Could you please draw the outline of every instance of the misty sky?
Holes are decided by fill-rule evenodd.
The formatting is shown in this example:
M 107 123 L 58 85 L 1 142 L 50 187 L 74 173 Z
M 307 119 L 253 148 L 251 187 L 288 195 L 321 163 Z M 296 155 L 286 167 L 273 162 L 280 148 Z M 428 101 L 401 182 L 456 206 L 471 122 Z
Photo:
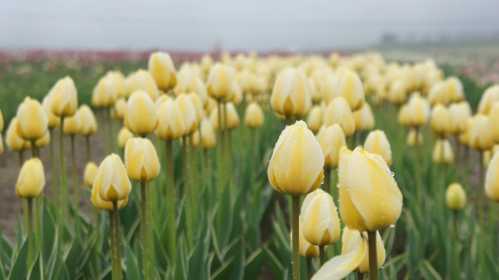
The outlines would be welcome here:
M 359 47 L 375 43 L 384 32 L 394 33 L 403 38 L 437 37 L 442 35 L 453 36 L 460 34 L 487 34 L 499 32 L 499 0 L 356 0 L 346 1 L 324 0 L 248 0 L 244 1 L 230 0 L 82 0 L 78 1 L 66 0 L 0 0 L 0 48 L 55 48 L 138 49 L 159 48 L 183 50 L 208 50 L 218 46 L 228 49 L 245 50 L 249 49 L 262 50 L 273 49 L 304 50 L 325 49 L 335 47 Z

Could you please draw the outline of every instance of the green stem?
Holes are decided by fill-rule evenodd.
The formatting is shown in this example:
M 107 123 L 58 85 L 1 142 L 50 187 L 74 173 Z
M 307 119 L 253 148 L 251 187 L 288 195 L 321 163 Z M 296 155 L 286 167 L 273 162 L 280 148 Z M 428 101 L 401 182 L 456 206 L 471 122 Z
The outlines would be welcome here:
M 59 132 L 59 156 L 60 170 L 59 193 L 60 194 L 59 201 L 60 212 L 61 216 L 60 221 L 66 221 L 67 203 L 67 199 L 68 193 L 67 195 L 66 177 L 64 147 L 64 135 L 63 131 L 64 123 L 64 118 L 65 117 L 61 116 L 61 122 Z
M 331 195 L 332 193 L 332 187 L 330 183 L 331 177 L 331 169 L 329 166 L 325 166 L 324 175 L 324 184 L 323 188 L 326 192 L 330 192 Z
M 183 160 L 182 158 L 183 166 L 183 172 L 184 182 L 183 195 L 187 200 L 188 205 L 185 207 L 186 219 L 187 241 L 189 245 L 192 245 L 193 237 L 193 225 L 194 227 L 193 219 L 194 207 L 197 205 L 193 205 L 193 200 L 191 187 L 190 161 L 189 140 L 189 136 L 184 136 L 183 141 Z
M 72 177 L 74 192 L 74 205 L 76 212 L 77 213 L 78 213 L 80 201 L 80 188 L 78 184 L 78 173 L 76 159 L 75 135 L 71 133 L 70 138 L 70 144 L 72 167 Z
M 112 280 L 122 280 L 123 278 L 121 266 L 121 260 L 119 248 L 119 215 L 118 211 L 117 202 L 113 200 L 113 208 L 110 212 L 111 230 L 111 236 L 112 270 Z
M 147 193 L 148 195 L 147 185 L 146 181 L 141 181 L 141 226 L 142 252 L 142 259 L 143 271 L 144 279 L 152 279 L 152 262 L 151 255 L 152 257 L 151 237 L 150 232 L 151 234 L 149 214 L 148 200 Z
M 36 142 L 37 141 L 33 140 L 32 139 L 31 144 L 32 158 L 39 158 L 39 150 L 37 146 L 36 147 Z
M 291 213 L 292 233 L 292 262 L 291 260 L 292 268 L 292 280 L 300 280 L 299 247 L 299 219 L 300 203 L 300 199 L 299 195 L 292 195 L 292 209 Z
M 376 231 L 368 231 L 368 243 L 369 263 L 369 279 L 372 280 L 378 280 L 377 263 L 376 242 Z
M 27 210 L 26 214 L 28 222 L 27 232 L 28 252 L 28 267 L 31 267 L 31 265 L 34 260 L 34 243 L 34 239 L 33 222 L 34 224 L 33 217 L 33 198 L 29 197 L 31 198 L 27 198 Z
M 326 257 L 325 246 L 319 246 L 319 256 L 320 266 L 322 266 L 326 261 Z
M 174 163 L 173 144 L 172 140 L 165 140 L 165 150 L 166 158 L 165 156 L 167 171 L 167 184 L 166 189 L 167 213 L 167 222 L 169 227 L 168 234 L 168 241 L 170 245 L 169 252 L 172 263 L 175 257 L 176 251 L 176 238 L 177 234 L 176 217 L 176 209 L 177 197 L 175 180 Z
M 86 154 L 86 163 L 90 162 L 91 158 L 91 146 L 90 135 L 86 135 L 85 138 Z
M 112 131 L 113 127 L 112 125 L 111 110 L 110 108 L 106 108 L 104 111 L 105 116 L 107 124 L 107 137 L 106 141 L 107 147 L 107 152 L 108 154 L 112 153 L 113 142 Z

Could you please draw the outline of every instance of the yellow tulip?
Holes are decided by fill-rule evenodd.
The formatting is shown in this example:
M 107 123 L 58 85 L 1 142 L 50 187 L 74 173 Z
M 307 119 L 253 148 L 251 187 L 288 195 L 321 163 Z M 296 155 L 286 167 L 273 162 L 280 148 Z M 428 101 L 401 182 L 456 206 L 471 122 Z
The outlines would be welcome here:
M 119 156 L 115 154 L 111 154 L 104 159 L 100 165 L 94 180 L 93 187 L 99 190 L 98 196 L 104 201 L 113 202 L 121 201 L 127 199 L 131 189 L 131 184 L 125 167 Z
M 158 111 L 158 125 L 155 132 L 158 137 L 164 140 L 171 140 L 178 139 L 186 134 L 188 130 L 188 126 L 178 105 L 173 99 L 168 99 L 159 104 Z
M 4 153 L 4 149 L 3 138 L 2 134 L 0 132 L 0 155 Z
M 398 113 L 398 122 L 403 126 L 410 126 L 411 124 L 411 110 L 408 104 L 404 104 L 404 105 L 400 107 L 400 109 Z
M 422 144 L 423 142 L 423 136 L 421 132 L 417 129 L 411 128 L 408 133 L 407 138 L 407 142 L 408 146 L 418 146 Z
M 372 231 L 382 229 L 394 224 L 400 216 L 402 208 L 402 195 L 394 178 L 385 160 L 379 155 L 370 153 L 359 147 L 352 152 L 345 148 L 340 152 L 339 169 L 339 195 L 340 213 L 343 221 L 348 227 L 362 231 Z
M 247 106 L 245 113 L 245 125 L 248 127 L 253 128 L 257 128 L 262 126 L 264 121 L 264 116 L 263 112 L 261 108 L 257 103 L 253 102 Z
M 489 163 L 486 173 L 485 180 L 485 192 L 488 198 L 494 201 L 499 202 L 499 153 L 494 153 L 490 162 Z
M 83 181 L 85 186 L 92 188 L 92 186 L 96 176 L 98 168 L 96 164 L 93 162 L 88 162 L 85 167 L 84 172 Z
M 278 139 L 268 166 L 267 173 L 270 183 L 277 191 L 287 193 L 294 195 L 305 194 L 319 187 L 324 177 L 323 169 L 324 163 L 324 155 L 320 145 L 312 133 L 303 121 L 298 121 L 294 124 L 286 127 L 282 132 Z
M 490 124 L 498 124 L 499 118 L 499 102 L 495 102 L 492 106 L 488 116 Z M 499 142 L 499 127 L 496 125 L 491 125 L 492 132 L 494 140 L 495 143 Z
M 209 73 L 208 78 L 206 83 L 208 95 L 215 99 L 225 102 L 232 100 L 235 93 L 236 87 L 236 76 L 235 69 L 230 66 L 218 63 L 211 68 Z
M 51 96 L 50 94 L 45 96 L 42 102 L 42 106 L 44 109 L 47 115 L 48 121 L 48 127 L 51 128 L 56 128 L 60 126 L 60 118 L 53 114 L 51 110 Z
M 478 113 L 487 115 L 490 111 L 492 106 L 495 102 L 499 101 L 499 85 L 493 85 L 485 90 L 485 91 L 481 97 L 478 107 Z
M 125 99 L 123 98 L 119 98 L 115 103 L 113 112 L 114 112 L 113 116 L 118 119 L 121 120 L 123 120 L 125 116 L 127 108 L 127 103 Z
M 3 132 L 4 128 L 4 119 L 2 111 L 0 109 L 0 132 Z
M 24 149 L 26 149 L 30 147 L 30 143 L 22 138 L 19 134 L 18 129 L 18 121 L 16 117 L 15 117 L 13 118 L 12 118 L 10 123 L 7 129 L 5 141 L 10 150 L 15 151 L 20 151 Z
M 489 164 L 492 156 L 492 152 L 491 150 L 487 150 L 482 152 L 482 162 L 483 166 L 488 167 Z
M 461 133 L 465 131 L 466 129 L 467 122 L 471 117 L 471 110 L 470 105 L 466 102 L 462 102 L 458 103 L 454 103 L 449 106 L 449 111 L 451 116 L 451 120 L 453 124 L 452 126 L 454 127 L 455 133 Z
M 434 163 L 450 164 L 454 162 L 454 156 L 450 142 L 446 139 L 438 139 L 435 144 L 432 157 Z
M 118 145 L 120 148 L 124 148 L 127 142 L 130 138 L 134 137 L 133 133 L 130 132 L 126 127 L 122 127 L 118 134 L 117 139 Z
M 199 147 L 200 143 L 200 139 L 199 130 L 195 130 L 197 131 L 193 131 L 195 132 L 191 134 L 190 144 L 195 148 Z
M 431 116 L 431 126 L 432 130 L 436 133 L 438 137 L 444 137 L 449 134 L 452 130 L 453 129 L 451 125 L 451 117 L 450 113 L 448 109 L 442 105 L 438 104 L 433 109 Z
M 489 117 L 482 115 L 477 115 L 472 117 L 468 123 L 467 133 L 468 139 L 468 143 L 471 148 L 476 149 L 482 151 L 491 149 L 494 144 L 493 130 L 494 132 L 493 124 L 490 122 Z
M 321 127 L 322 125 L 322 110 L 320 106 L 314 106 L 310 111 L 307 118 L 307 123 L 308 127 L 313 131 L 311 132 L 317 133 Z
M 356 130 L 363 131 L 367 131 L 373 129 L 375 125 L 375 120 L 371 108 L 368 103 L 364 103 L 361 108 L 353 113 L 355 124 Z
M 207 119 L 203 119 L 201 123 L 200 132 L 201 136 L 200 134 L 201 146 L 205 149 L 210 149 L 216 146 L 216 135 L 213 127 L 211 122 Z
M 47 130 L 46 133 L 40 138 L 35 141 L 35 146 L 39 148 L 41 148 L 47 146 L 50 142 L 50 134 Z
M 174 64 L 169 54 L 161 52 L 155 52 L 150 55 L 148 63 L 148 68 L 149 72 L 155 80 L 157 85 L 163 92 L 167 92 L 175 87 L 176 83 L 176 72 Z
M 159 95 L 159 91 L 157 87 L 156 83 L 154 79 L 149 72 L 141 69 L 131 74 L 125 79 L 126 96 L 130 96 L 137 91 L 141 91 L 146 93 L 154 101 Z
M 63 130 L 64 133 L 70 135 L 75 135 L 80 133 L 81 131 L 82 123 L 81 118 L 81 114 L 78 112 L 72 116 L 64 119 Z
M 99 209 L 108 210 L 113 210 L 113 203 L 110 201 L 106 201 L 101 198 L 100 193 L 100 185 L 95 185 L 95 184 L 92 186 L 91 193 L 91 201 L 94 206 L 95 207 Z M 119 200 L 117 204 L 117 208 L 120 209 L 126 206 L 128 202 L 128 196 L 123 199 L 124 200 Z M 95 182 L 95 178 L 94 181 Z
M 80 121 L 80 134 L 86 136 L 92 135 L 96 133 L 97 131 L 97 121 L 94 114 L 90 108 L 86 105 L 81 105 L 77 113 L 78 115 L 79 113 Z
M 358 75 L 354 72 L 350 70 L 346 69 L 341 69 L 339 72 L 338 91 L 338 95 L 344 97 L 353 112 L 361 108 L 365 101 L 365 97 L 363 84 Z
M 160 171 L 160 165 L 158 156 L 155 148 L 150 140 L 146 138 L 135 137 L 128 140 L 125 146 L 124 157 L 129 177 L 134 180 L 141 181 L 149 181 L 157 177 Z
M 323 153 L 325 157 L 325 164 L 329 167 L 333 168 L 337 167 L 339 158 L 339 153 L 342 147 L 346 147 L 346 140 L 345 135 L 342 128 L 338 124 L 334 124 L 327 127 L 322 127 L 317 134 L 317 138 L 321 146 Z
M 240 120 L 236 109 L 233 103 L 231 102 L 229 102 L 225 104 L 226 108 L 226 125 L 228 129 L 232 129 L 237 128 L 240 124 Z
M 319 68 L 313 72 L 311 77 L 314 85 L 315 85 L 315 91 L 314 89 L 315 94 L 312 94 L 312 98 L 315 99 L 314 102 L 318 102 L 322 100 L 327 103 L 328 103 L 334 98 L 338 96 L 338 79 L 336 75 L 328 68 Z
M 44 136 L 48 129 L 48 117 L 40 103 L 36 100 L 26 97 L 23 102 L 19 106 L 17 111 L 18 129 L 19 135 L 26 140 L 33 141 L 40 138 Z
M 177 106 L 181 114 L 181 118 L 184 123 L 184 136 L 192 134 L 196 130 L 198 126 L 198 119 L 195 106 L 192 101 L 192 98 L 187 95 L 181 95 L 176 98 L 175 102 L 175 106 Z
M 100 79 L 97 83 L 93 90 L 92 95 L 92 100 L 91 98 L 92 105 L 98 108 L 107 108 L 112 107 L 115 101 L 119 96 L 119 89 L 116 83 L 116 79 L 111 75 L 106 75 Z
M 147 93 L 139 90 L 133 93 L 129 99 L 127 103 L 127 110 L 125 116 L 125 124 L 129 130 L 135 134 L 140 135 L 146 135 L 153 132 L 157 125 L 157 113 L 153 101 Z
M 322 246 L 334 243 L 340 238 L 340 223 L 336 206 L 331 196 L 320 188 L 306 195 L 303 202 L 300 215 L 302 218 L 300 227 L 303 227 L 303 234 L 305 239 L 313 245 Z
M 21 198 L 34 198 L 39 196 L 42 192 L 44 188 L 45 184 L 45 177 L 43 165 L 40 159 L 36 158 L 33 158 L 28 160 L 23 164 L 18 177 L 16 184 L 16 195 Z
M 342 247 L 341 254 L 343 255 L 348 253 L 358 247 L 357 243 L 362 242 L 366 248 L 368 247 L 367 240 L 367 234 L 359 232 L 359 231 L 351 229 L 345 227 L 343 231 L 342 238 Z M 377 265 L 377 269 L 381 268 L 385 260 L 386 256 L 386 252 L 384 246 L 383 241 L 378 231 L 376 233 L 376 245 Z M 369 272 L 369 257 L 368 250 L 366 250 L 358 267 L 359 272 L 364 273 Z
M 346 100 L 342 97 L 337 97 L 332 100 L 329 104 L 324 111 L 323 118 L 323 124 L 329 126 L 335 124 L 339 124 L 342 128 L 346 136 L 352 136 L 356 129 L 355 124 L 355 120 L 352 112 Z
M 429 118 L 430 114 L 430 106 L 427 100 L 418 94 L 413 94 L 406 105 L 409 107 L 407 115 L 408 121 L 407 125 L 415 127 L 420 127 L 426 124 Z
M 466 194 L 464 190 L 460 184 L 458 183 L 453 183 L 448 186 L 446 193 L 446 199 L 447 207 L 452 210 L 458 210 L 463 209 L 466 203 Z
M 391 146 L 386 135 L 382 130 L 376 130 L 369 133 L 365 141 L 364 147 L 368 152 L 380 155 L 387 163 L 390 166 L 392 162 L 392 157 Z
M 310 82 L 303 72 L 303 71 L 292 68 L 287 68 L 278 73 L 274 85 L 270 101 L 272 109 L 280 116 L 287 118 L 300 118 L 306 115 L 310 109 L 312 104 L 311 97 L 311 87 Z
M 200 98 L 197 94 L 193 93 L 191 93 L 186 96 L 190 97 L 190 98 L 195 110 L 196 120 L 196 127 L 197 127 L 205 115 L 205 110 L 204 112 L 203 104 Z
M 199 97 L 204 105 L 207 101 L 208 95 L 205 83 L 203 81 L 202 74 L 200 73 L 191 65 L 184 64 L 181 68 L 177 75 L 177 83 L 174 89 L 175 94 L 177 95 L 185 93 L 194 93 L 199 96 Z
M 70 77 L 65 77 L 65 78 L 58 80 L 54 86 L 51 89 L 49 93 L 50 97 L 50 110 L 55 116 L 60 117 L 67 117 L 71 116 L 75 114 L 78 106 L 77 90 L 75 85 L 73 81 Z
M 110 71 L 106 73 L 106 76 L 109 76 L 113 81 L 113 86 L 115 90 L 117 93 L 117 95 L 115 99 L 120 98 L 124 98 L 128 97 L 126 89 L 126 80 L 123 74 L 119 71 Z
M 318 257 L 320 252 L 319 251 L 319 247 L 312 244 L 305 239 L 303 232 L 303 227 L 300 226 L 299 231 L 299 253 L 301 256 L 308 257 Z M 300 216 L 300 224 L 303 224 L 303 220 Z M 291 243 L 292 241 L 292 235 L 291 237 Z

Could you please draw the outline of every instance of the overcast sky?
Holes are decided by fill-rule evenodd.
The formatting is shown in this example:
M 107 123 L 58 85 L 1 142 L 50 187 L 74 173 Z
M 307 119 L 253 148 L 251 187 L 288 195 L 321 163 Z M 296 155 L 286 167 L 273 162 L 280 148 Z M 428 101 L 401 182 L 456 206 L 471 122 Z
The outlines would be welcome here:
M 99 0 L 0 0 L 0 48 L 49 48 L 140 49 L 159 48 L 183 50 L 208 50 L 218 46 L 228 49 L 248 50 L 287 49 L 291 50 L 324 49 L 335 47 L 357 47 L 375 43 L 384 32 L 391 32 L 403 38 L 439 37 L 443 35 L 499 33 L 499 0 L 345 0 L 244 0 Z

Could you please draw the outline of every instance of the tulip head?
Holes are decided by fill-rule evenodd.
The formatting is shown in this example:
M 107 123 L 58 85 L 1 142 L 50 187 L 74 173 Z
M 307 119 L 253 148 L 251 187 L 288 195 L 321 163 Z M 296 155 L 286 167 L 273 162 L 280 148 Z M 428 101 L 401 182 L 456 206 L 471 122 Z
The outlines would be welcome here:
M 352 136 L 356 129 L 355 124 L 355 120 L 352 112 L 346 100 L 342 97 L 335 97 L 329 104 L 326 108 L 324 112 L 323 119 L 323 124 L 329 126 L 329 125 L 338 124 L 341 126 L 346 136 Z
M 223 102 L 227 102 L 233 99 L 237 86 L 236 73 L 234 68 L 230 66 L 219 63 L 216 63 L 211 69 L 208 76 L 207 83 L 207 89 L 208 95 L 215 99 Z
M 368 103 L 364 103 L 361 108 L 353 113 L 354 117 L 356 130 L 363 131 L 367 131 L 373 129 L 375 125 L 375 121 L 373 113 Z
M 210 120 L 206 119 L 206 118 L 202 120 L 200 130 L 200 136 L 201 146 L 205 149 L 210 149 L 216 146 L 216 135 L 213 127 L 210 121 Z
M 471 118 L 467 125 L 467 137 L 468 143 L 470 147 L 477 150 L 482 151 L 488 150 L 492 148 L 494 144 L 494 129 L 489 117 L 479 114 Z
M 346 254 L 359 247 L 358 243 L 362 242 L 367 249 L 368 245 L 367 234 L 345 227 L 343 231 L 342 238 L 342 248 L 341 253 L 342 255 Z M 377 265 L 377 269 L 381 268 L 385 260 L 386 254 L 383 242 L 378 230 L 376 233 L 376 245 Z M 359 272 L 364 273 L 369 272 L 369 257 L 368 250 L 366 250 L 358 267 Z
M 156 83 L 154 79 L 149 72 L 141 69 L 133 73 L 132 73 L 126 78 L 125 85 L 126 96 L 131 96 L 134 92 L 139 91 L 145 92 L 153 100 L 157 99 L 159 95 L 159 91 L 157 87 Z
M 110 154 L 102 162 L 99 167 L 93 183 L 93 188 L 99 192 L 95 194 L 102 200 L 108 202 L 117 202 L 127 200 L 131 189 L 131 184 L 125 167 L 119 156 L 115 154 Z
M 342 128 L 338 124 L 334 124 L 327 127 L 322 127 L 317 134 L 317 138 L 321 146 L 323 153 L 325 157 L 325 165 L 331 168 L 336 168 L 338 164 L 340 150 L 346 146 L 346 140 L 345 135 Z
M 423 144 L 423 136 L 419 129 L 411 128 L 408 133 L 407 138 L 407 145 L 410 146 L 419 146 Z
M 156 82 L 157 86 L 164 92 L 167 92 L 175 87 L 176 83 L 176 72 L 174 64 L 169 54 L 161 52 L 156 52 L 150 55 L 148 63 L 148 68 L 149 72 Z
M 79 115 L 80 121 L 80 130 L 79 134 L 86 136 L 94 135 L 97 131 L 97 121 L 95 116 L 91 109 L 86 105 L 81 105 L 77 113 Z
M 45 184 L 45 177 L 43 165 L 40 159 L 36 158 L 33 158 L 26 161 L 23 165 L 21 169 L 17 180 L 16 187 L 16 195 L 21 198 L 34 198 L 39 196 L 42 192 L 44 188 Z
M 342 69 L 339 74 L 338 92 L 339 96 L 341 96 L 345 98 L 352 111 L 355 111 L 361 108 L 365 101 L 364 87 L 358 75 L 353 71 L 346 69 Z
M 458 183 L 453 183 L 448 186 L 446 193 L 446 203 L 448 208 L 452 210 L 459 210 L 463 209 L 466 203 L 466 194 L 462 186 Z
M 60 117 L 67 117 L 71 116 L 75 114 L 78 106 L 77 90 L 75 85 L 73 81 L 70 77 L 66 77 L 59 80 L 52 88 L 49 93 L 50 97 L 50 110 L 55 116 Z
M 320 106 L 314 106 L 310 111 L 307 118 L 307 123 L 308 127 L 313 131 L 311 132 L 317 133 L 321 127 L 322 125 L 322 110 Z
M 115 101 L 119 96 L 119 88 L 117 84 L 116 85 L 117 80 L 111 75 L 107 74 L 99 80 L 96 85 L 93 91 L 92 96 L 92 100 L 91 98 L 92 105 L 98 108 L 107 108 L 112 107 Z
M 499 202 L 499 153 L 495 152 L 487 168 L 485 179 L 485 192 L 487 197 L 492 200 L 496 202 Z
M 499 101 L 499 85 L 493 85 L 485 90 L 485 91 L 481 97 L 478 107 L 478 113 L 487 115 L 490 111 L 492 107 L 492 106 L 495 102 Z
M 21 151 L 30 147 L 30 142 L 29 142 L 25 140 L 19 135 L 18 122 L 17 118 L 15 117 L 13 118 L 12 118 L 7 129 L 5 141 L 9 149 L 13 151 Z
M 157 177 L 160 171 L 160 165 L 157 153 L 151 141 L 146 138 L 135 137 L 128 140 L 125 147 L 124 156 L 128 174 L 131 179 L 139 181 L 149 181 Z
M 226 127 L 229 129 L 233 129 L 239 127 L 240 123 L 240 121 L 239 116 L 235 107 L 233 103 L 231 102 L 229 102 L 225 104 L 226 108 L 225 113 L 226 111 Z
M 85 186 L 92 188 L 92 186 L 96 176 L 98 168 L 96 164 L 93 162 L 88 162 L 85 167 L 84 172 L 83 181 Z
M 306 115 L 310 109 L 312 104 L 311 97 L 311 85 L 309 80 L 303 72 L 303 71 L 292 68 L 287 68 L 278 73 L 276 78 L 272 92 L 270 103 L 273 110 L 280 116 L 287 118 L 300 118 Z
M 446 139 L 438 139 L 435 144 L 432 157 L 434 163 L 446 164 L 450 164 L 454 162 L 454 154 L 451 146 L 449 141 Z
M 68 135 L 75 135 L 80 133 L 81 131 L 82 126 L 81 115 L 79 111 L 72 116 L 68 117 L 64 119 L 63 128 L 63 132 Z
M 310 192 L 319 187 L 322 182 L 324 175 L 323 171 L 324 161 L 324 155 L 320 145 L 313 134 L 307 127 L 304 121 L 298 121 L 294 124 L 286 127 L 282 132 L 278 139 L 268 166 L 267 173 L 271 186 L 278 191 L 294 195 L 305 194 Z
M 135 134 L 140 135 L 146 135 L 152 133 L 155 129 L 157 125 L 157 114 L 155 106 L 153 101 L 147 93 L 143 91 L 137 91 L 132 94 L 127 103 L 127 111 L 125 115 L 125 124 L 130 131 Z
M 51 110 L 51 96 L 50 94 L 45 96 L 42 102 L 42 106 L 44 109 L 47 115 L 48 123 L 48 127 L 51 128 L 56 128 L 60 126 L 60 118 L 53 114 Z
M 114 106 L 113 115 L 116 119 L 123 120 L 126 113 L 127 107 L 127 103 L 125 99 L 124 98 L 120 98 L 115 102 Z
M 17 113 L 18 127 L 18 131 L 21 137 L 27 140 L 32 141 L 40 138 L 44 136 L 48 129 L 48 118 L 46 113 L 41 104 L 36 100 L 26 97 L 22 103 L 19 106 Z
M 261 108 L 257 103 L 253 102 L 247 106 L 245 114 L 245 118 L 244 118 L 246 126 L 252 128 L 257 128 L 262 126 L 264 121 L 264 116 L 263 112 Z
M 340 238 L 340 223 L 336 207 L 332 197 L 320 188 L 306 195 L 301 210 L 302 224 L 299 226 L 303 227 L 303 235 L 307 241 L 314 245 L 322 246 L 334 243 Z
M 449 134 L 452 130 L 453 129 L 451 125 L 451 116 L 449 110 L 445 107 L 443 105 L 437 104 L 433 109 L 431 116 L 431 127 L 434 132 L 438 137 L 442 138 Z
M 158 137 L 164 140 L 171 140 L 178 139 L 183 136 L 187 133 L 188 125 L 185 120 L 176 100 L 169 98 L 159 104 L 157 108 L 158 121 L 158 125 L 155 132 Z
M 392 162 L 392 155 L 390 143 L 386 135 L 382 130 L 376 130 L 369 133 L 364 143 L 364 147 L 368 152 L 380 155 L 387 163 L 389 166 Z
M 307 241 L 308 240 L 304 237 L 303 230 L 304 229 L 301 225 L 299 228 L 299 254 L 304 257 L 315 257 L 319 256 L 319 247 L 314 245 Z M 300 217 L 300 225 L 304 224 L 303 223 L 302 217 Z M 292 242 L 292 237 L 290 233 L 291 240 Z

